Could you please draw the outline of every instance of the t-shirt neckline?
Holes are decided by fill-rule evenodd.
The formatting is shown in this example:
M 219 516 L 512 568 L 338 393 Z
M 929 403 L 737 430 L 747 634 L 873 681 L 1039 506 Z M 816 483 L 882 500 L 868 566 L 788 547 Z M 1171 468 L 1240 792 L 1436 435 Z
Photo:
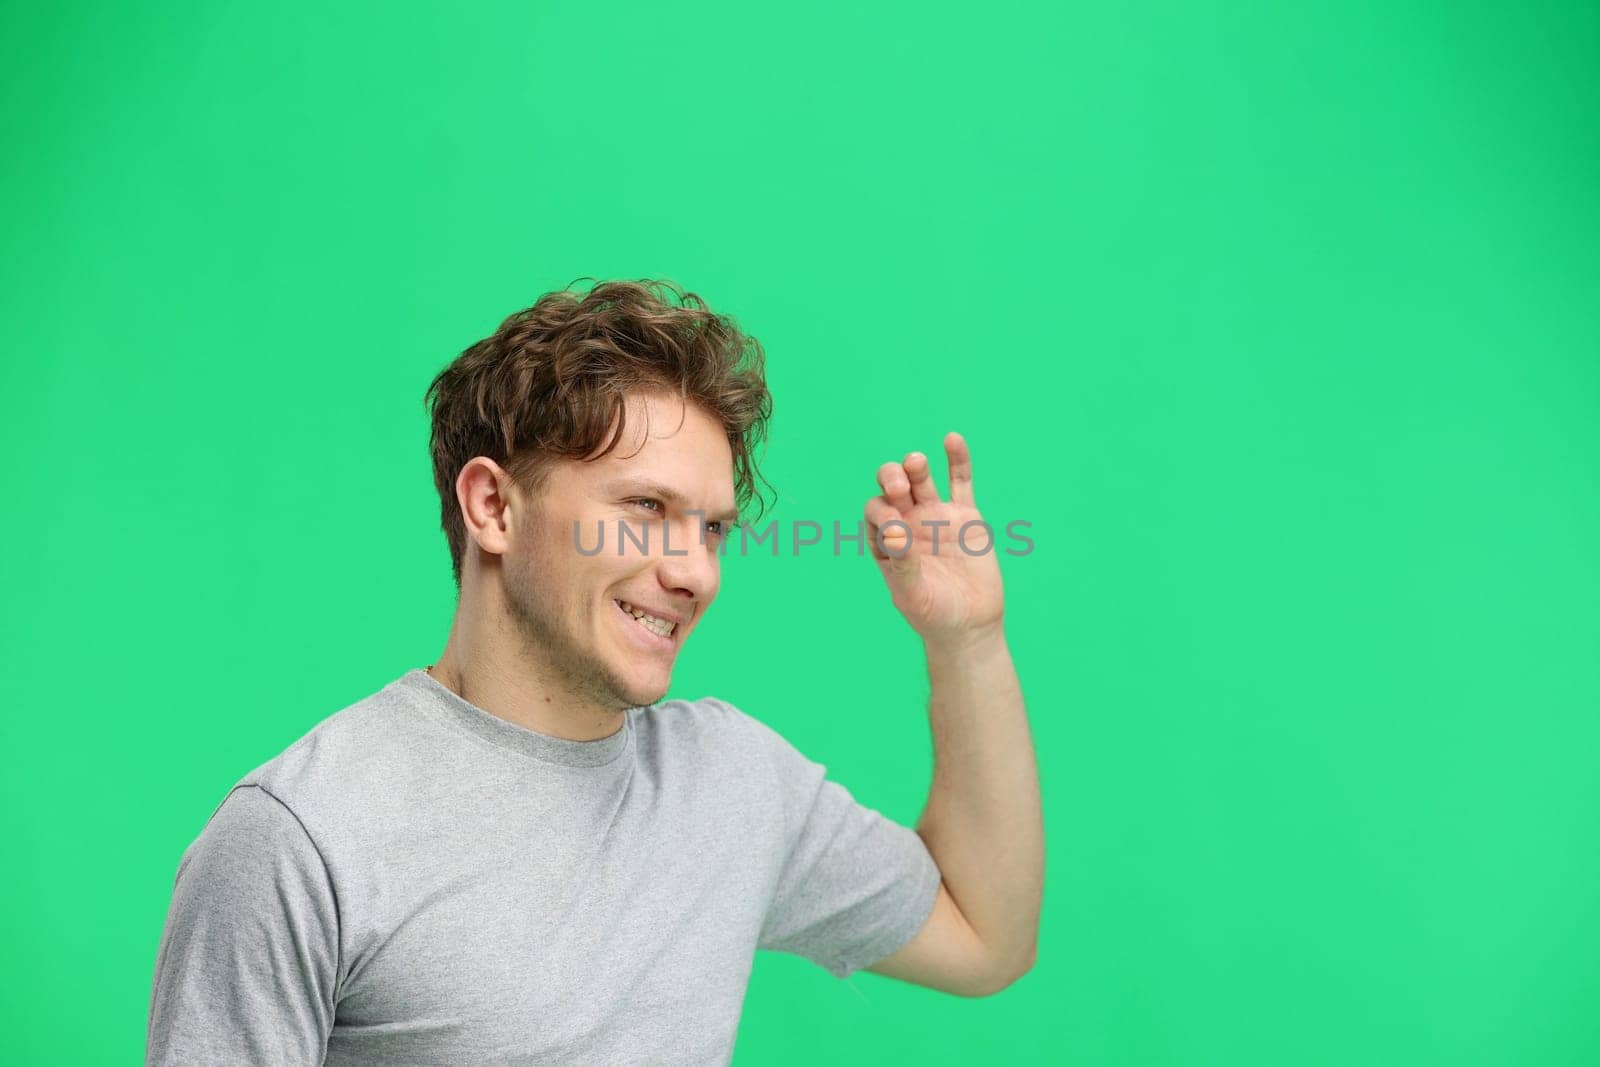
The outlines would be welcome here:
M 634 709 L 625 711 L 622 726 L 606 737 L 588 741 L 566 739 L 536 731 L 501 718 L 466 700 L 421 668 L 412 668 L 396 682 L 417 697 L 422 707 L 436 719 L 467 730 L 493 745 L 534 759 L 576 767 L 596 767 L 611 763 L 631 747 Z

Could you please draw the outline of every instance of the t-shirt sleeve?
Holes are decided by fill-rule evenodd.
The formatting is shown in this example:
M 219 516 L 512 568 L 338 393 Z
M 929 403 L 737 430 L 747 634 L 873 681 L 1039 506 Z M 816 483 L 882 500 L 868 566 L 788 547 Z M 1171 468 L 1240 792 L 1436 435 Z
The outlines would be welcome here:
M 782 807 L 784 860 L 759 938 L 758 948 L 796 954 L 809 959 L 840 979 L 877 962 L 908 943 L 930 916 L 942 876 L 918 833 L 857 802 L 846 787 L 825 777 L 826 767 L 807 758 L 763 722 L 746 716 L 769 760 Z
M 233 1063 L 322 1064 L 334 1017 L 339 935 L 336 899 L 323 860 L 296 815 L 259 785 L 240 785 L 227 796 L 181 859 L 156 963 L 147 1034 L 147 1064 Z

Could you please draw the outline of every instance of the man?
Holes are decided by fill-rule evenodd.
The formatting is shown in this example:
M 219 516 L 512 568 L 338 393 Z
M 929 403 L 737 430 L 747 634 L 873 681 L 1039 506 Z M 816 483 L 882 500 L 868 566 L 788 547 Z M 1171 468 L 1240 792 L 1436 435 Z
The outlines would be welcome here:
M 1033 965 L 1044 857 L 1037 775 L 1023 703 L 1003 632 L 1001 579 L 995 553 L 954 550 L 954 531 L 978 519 L 966 442 L 949 434 L 950 499 L 941 501 L 922 453 L 883 465 L 864 515 L 872 551 L 896 606 L 926 644 L 936 765 L 927 807 L 915 832 L 864 806 L 761 721 L 716 698 L 664 701 L 676 656 L 718 593 L 721 543 L 754 491 L 753 449 L 771 412 L 759 345 L 691 295 L 649 284 L 614 282 L 547 295 L 466 351 L 431 383 L 432 457 L 460 600 L 438 663 L 405 674 L 329 718 L 233 787 L 181 860 L 156 965 L 147 1047 L 149 1063 L 727 1063 L 756 948 L 800 953 L 841 978 L 862 968 L 968 997 L 998 992 Z M 850 694 L 817 694 L 848 714 Z

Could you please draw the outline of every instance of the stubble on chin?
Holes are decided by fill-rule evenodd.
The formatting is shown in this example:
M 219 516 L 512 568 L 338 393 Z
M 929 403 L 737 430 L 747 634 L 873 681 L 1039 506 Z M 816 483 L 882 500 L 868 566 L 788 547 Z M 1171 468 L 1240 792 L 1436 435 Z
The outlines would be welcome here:
M 611 671 L 594 649 L 584 645 L 564 624 L 584 617 L 576 607 L 565 611 L 538 596 L 540 585 L 536 576 L 508 566 L 505 572 L 507 580 L 505 595 L 509 619 L 520 640 L 550 673 L 551 680 L 574 696 L 600 707 L 619 711 L 658 702 L 667 690 L 637 701 L 633 697 L 646 695 L 631 692 L 626 681 Z

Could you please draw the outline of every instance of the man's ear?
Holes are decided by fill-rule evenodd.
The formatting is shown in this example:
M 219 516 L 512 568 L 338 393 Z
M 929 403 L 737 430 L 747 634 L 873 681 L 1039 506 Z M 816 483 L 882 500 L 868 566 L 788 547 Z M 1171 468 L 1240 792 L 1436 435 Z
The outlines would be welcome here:
M 517 495 L 517 488 L 509 473 L 488 457 L 478 456 L 464 465 L 456 481 L 456 492 L 466 532 L 485 553 L 502 556 L 510 550 L 513 497 Z M 516 503 L 518 514 L 522 511 L 520 500 Z

